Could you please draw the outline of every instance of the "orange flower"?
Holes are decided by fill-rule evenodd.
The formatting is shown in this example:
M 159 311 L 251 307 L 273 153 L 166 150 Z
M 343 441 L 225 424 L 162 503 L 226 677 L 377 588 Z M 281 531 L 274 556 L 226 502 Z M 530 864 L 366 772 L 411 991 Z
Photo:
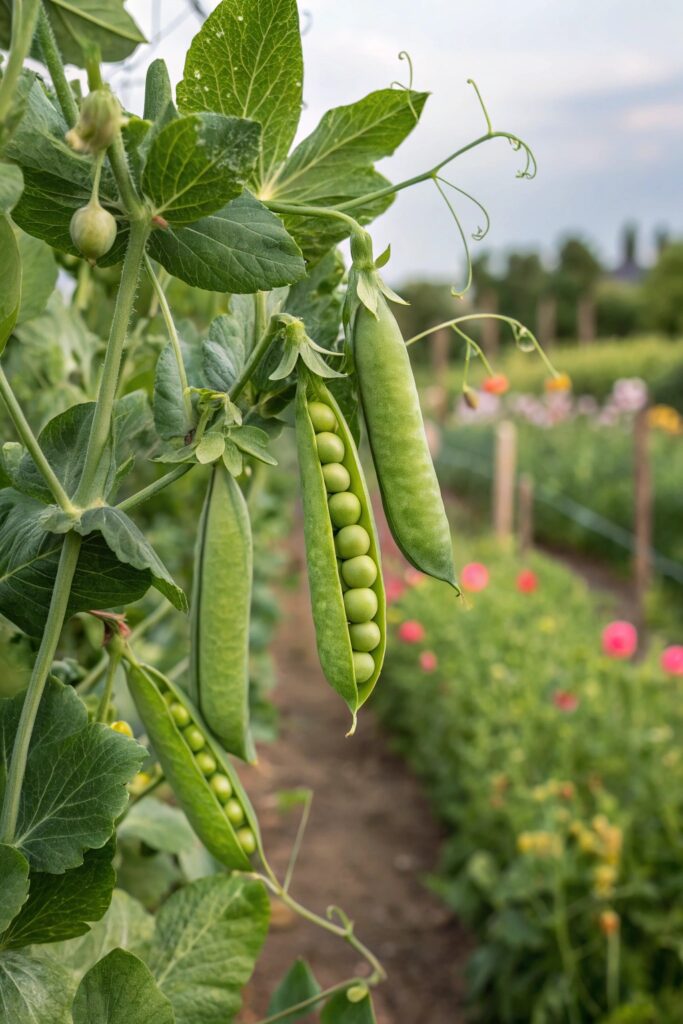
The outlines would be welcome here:
M 503 374 L 496 374 L 485 379 L 482 385 L 482 390 L 490 394 L 499 395 L 503 394 L 509 390 L 509 383 L 507 377 Z
M 565 373 L 560 373 L 545 380 L 545 390 L 549 392 L 565 392 L 571 390 L 572 385 L 569 375 Z
M 599 924 L 601 932 L 608 937 L 617 933 L 620 928 L 620 917 L 614 910 L 604 910 L 599 917 Z

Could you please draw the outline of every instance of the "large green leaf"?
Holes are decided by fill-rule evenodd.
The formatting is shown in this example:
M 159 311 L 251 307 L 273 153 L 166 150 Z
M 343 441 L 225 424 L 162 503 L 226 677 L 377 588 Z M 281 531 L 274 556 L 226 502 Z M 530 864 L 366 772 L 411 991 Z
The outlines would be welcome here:
M 0 949 L 17 949 L 28 945 L 57 942 L 85 934 L 90 930 L 88 922 L 99 920 L 106 912 L 111 900 L 116 876 L 111 863 L 115 846 L 113 839 L 100 849 L 90 850 L 85 854 L 82 865 L 58 875 L 40 872 L 31 872 L 29 898 L 0 937 Z
M 127 804 L 126 784 L 143 763 L 146 752 L 139 744 L 101 724 L 89 723 L 85 706 L 73 689 L 52 679 L 48 683 L 40 705 L 31 739 L 15 835 L 15 844 L 27 858 L 33 870 L 58 874 L 82 865 L 85 850 L 102 847 L 113 833 L 115 821 Z M 8 768 L 23 702 L 23 694 L 0 702 L 0 791 L 4 792 Z
M 130 55 L 145 38 L 131 17 L 125 11 L 124 0 L 47 0 L 45 5 L 63 57 L 67 62 L 83 66 L 88 47 L 95 46 L 99 48 L 103 60 L 107 62 L 119 61 Z M 11 0 L 4 0 L 5 7 Z
M 174 1024 L 175 1018 L 170 1002 L 160 991 L 147 966 L 135 955 L 120 949 L 114 949 L 85 975 L 80 984 L 73 1003 L 73 1024 Z
M 294 963 L 276 989 L 268 1005 L 267 1015 L 272 1016 L 281 1013 L 285 1010 L 304 1002 L 319 994 L 321 989 L 307 962 L 299 957 Z M 310 1007 L 303 1010 L 296 1011 L 281 1018 L 281 1024 L 294 1024 L 304 1018 L 309 1017 L 312 1011 Z
M 297 4 L 295 0 L 223 0 L 212 13 L 194 39 L 187 54 L 183 81 L 178 85 L 177 95 L 180 109 L 187 112 L 210 110 L 224 114 L 251 118 L 259 122 L 263 129 L 261 149 L 255 181 L 257 186 L 264 185 L 289 151 L 299 121 L 302 103 L 303 65 Z
M 56 960 L 69 971 L 77 984 L 89 968 L 116 947 L 124 947 L 142 957 L 148 948 L 154 929 L 154 920 L 136 900 L 120 889 L 115 889 L 107 912 L 100 920 L 95 922 L 89 931 L 78 938 L 48 945 L 40 949 L 40 954 Z
M 18 166 L 2 162 L 0 165 L 0 213 L 9 213 L 16 204 L 20 197 L 24 187 L 23 176 L 21 170 Z
M 214 319 L 210 326 L 208 338 L 202 343 L 202 364 L 205 380 L 208 386 L 218 391 L 228 392 L 244 368 L 247 354 L 251 346 L 251 336 L 253 328 L 251 317 L 245 318 L 242 314 L 242 310 L 232 298 L 230 313 L 222 315 Z
M 157 360 L 155 371 L 153 408 L 156 431 L 162 439 L 183 438 L 188 434 L 194 423 L 188 422 L 184 399 L 183 387 L 173 346 L 169 342 L 161 352 Z
M 233 1019 L 241 1004 L 240 993 L 250 976 L 267 932 L 269 917 L 269 900 L 262 884 L 237 875 L 227 877 L 218 875 L 194 882 L 173 894 L 162 907 L 157 917 L 156 930 L 148 963 L 162 990 L 169 998 L 175 1011 L 177 1024 L 222 1024 Z
M 5 1024 L 72 1024 L 70 1009 L 72 994 L 68 972 L 55 961 L 10 951 L 0 954 L 0 1020 Z
M 306 271 L 300 249 L 285 229 L 281 220 L 251 195 L 246 192 L 216 213 L 187 226 L 154 231 L 149 242 L 149 252 L 168 272 L 193 286 L 212 291 L 250 294 L 259 290 L 268 290 L 303 279 Z
M 0 890 L 0 930 L 4 930 L 19 912 L 28 895 L 28 882 L 29 866 L 28 862 L 21 852 L 12 846 L 0 844 L 0 876 L 2 883 Z
M 17 326 L 41 314 L 44 310 L 57 281 L 58 269 L 51 249 L 43 242 L 21 231 L 17 240 L 22 270 L 21 302 L 17 318 Z
M 357 1001 L 348 998 L 348 992 L 353 993 L 354 985 L 347 990 L 341 991 L 334 995 L 325 1006 L 321 1014 L 320 1020 L 321 1024 L 376 1024 L 376 1019 L 369 991 Z
M 192 223 L 215 212 L 240 194 L 257 158 L 261 127 L 253 121 L 210 113 L 189 115 L 172 120 L 159 131 L 151 144 L 143 176 L 143 190 L 156 206 L 156 211 L 175 226 Z
M 118 508 L 106 506 L 87 510 L 83 515 L 76 529 L 82 536 L 86 537 L 94 532 L 99 532 L 121 564 L 131 566 L 138 571 L 150 571 L 154 585 L 179 611 L 186 611 L 188 606 L 184 592 L 174 581 L 169 572 L 144 535 L 127 515 Z
M 119 839 L 136 839 L 153 849 L 173 854 L 177 854 L 193 849 L 195 839 L 193 831 L 182 811 L 178 808 L 150 796 L 139 801 L 133 805 L 120 826 L 117 833 Z
M 21 300 L 21 260 L 13 229 L 7 217 L 0 214 L 0 354 L 4 349 L 7 341 L 11 334 L 16 322 Z

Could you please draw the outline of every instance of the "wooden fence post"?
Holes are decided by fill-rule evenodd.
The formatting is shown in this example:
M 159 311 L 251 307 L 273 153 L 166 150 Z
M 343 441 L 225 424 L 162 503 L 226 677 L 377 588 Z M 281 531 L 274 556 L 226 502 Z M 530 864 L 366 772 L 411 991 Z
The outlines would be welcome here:
M 496 428 L 493 492 L 493 524 L 496 537 L 501 540 L 507 540 L 512 537 L 514 524 L 515 486 L 516 473 L 517 431 L 515 425 L 509 421 L 502 421 Z
M 634 422 L 634 445 L 633 449 L 634 467 L 634 530 L 635 538 L 633 566 L 635 595 L 640 624 L 643 624 L 645 613 L 645 601 L 652 574 L 652 505 L 653 501 L 651 469 L 649 458 L 649 437 L 648 410 L 647 405 L 637 413 Z
M 534 539 L 534 480 L 530 474 L 525 473 L 520 476 L 518 492 L 518 541 L 520 553 L 524 556 L 533 545 Z

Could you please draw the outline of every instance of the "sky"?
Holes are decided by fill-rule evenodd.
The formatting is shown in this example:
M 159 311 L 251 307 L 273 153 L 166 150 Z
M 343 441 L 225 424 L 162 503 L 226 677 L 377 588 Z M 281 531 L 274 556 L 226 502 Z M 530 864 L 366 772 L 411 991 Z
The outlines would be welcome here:
M 493 223 L 485 241 L 473 244 L 472 252 L 539 249 L 549 258 L 558 239 L 571 232 L 587 239 L 608 264 L 617 259 L 621 229 L 627 220 L 639 224 L 641 258 L 651 259 L 653 231 L 662 225 L 673 235 L 683 235 L 683 7 L 681 0 L 560 0 L 351 0 L 307 0 L 301 4 L 305 68 L 301 138 L 311 130 L 327 108 L 353 101 L 396 80 L 407 82 L 407 65 L 398 59 L 400 50 L 409 50 L 414 68 L 414 87 L 432 93 L 417 128 L 397 153 L 377 166 L 393 181 L 411 178 L 484 131 L 483 115 L 467 78 L 476 80 L 496 129 L 513 132 L 529 142 L 538 160 L 539 174 L 532 182 L 515 178 L 520 159 L 502 139 L 485 144 L 449 166 L 450 179 L 485 203 Z M 377 252 L 392 243 L 391 279 L 432 277 L 462 284 L 462 245 L 440 197 L 430 182 L 401 193 L 391 209 L 373 226 Z M 182 77 L 184 52 L 200 23 L 186 0 L 129 0 L 127 7 L 150 39 L 161 26 L 164 36 L 156 47 L 141 47 L 128 69 L 111 80 L 131 108 L 139 107 L 146 62 L 164 55 L 175 83 Z M 477 209 L 461 198 L 456 207 L 467 231 L 475 231 L 482 219 Z M 216 6 L 214 0 L 201 0 L 206 11 Z

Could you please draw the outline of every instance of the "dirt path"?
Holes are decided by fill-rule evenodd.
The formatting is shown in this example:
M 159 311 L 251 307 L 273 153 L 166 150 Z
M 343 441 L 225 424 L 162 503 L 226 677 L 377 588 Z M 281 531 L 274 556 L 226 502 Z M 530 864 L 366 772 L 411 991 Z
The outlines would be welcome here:
M 283 593 L 283 617 L 276 646 L 278 684 L 274 699 L 282 717 L 278 741 L 261 748 L 259 766 L 242 774 L 258 810 L 266 846 L 281 877 L 294 839 L 300 811 L 279 812 L 273 793 L 307 785 L 316 792 L 310 822 L 290 891 L 305 906 L 323 914 L 329 904 L 339 904 L 356 923 L 357 934 L 382 960 L 390 980 L 376 991 L 377 1024 L 458 1024 L 463 1021 L 464 965 L 472 944 L 444 907 L 423 885 L 420 878 L 433 869 L 441 836 L 419 787 L 400 760 L 393 755 L 370 710 L 364 709 L 355 738 L 344 739 L 349 719 L 344 705 L 325 683 L 318 664 L 304 576 L 296 590 Z M 298 954 L 307 958 L 323 988 L 366 969 L 355 952 L 338 939 L 281 910 L 275 906 L 273 926 L 246 1000 L 244 1021 L 253 1021 L 264 1015 L 269 995 Z

